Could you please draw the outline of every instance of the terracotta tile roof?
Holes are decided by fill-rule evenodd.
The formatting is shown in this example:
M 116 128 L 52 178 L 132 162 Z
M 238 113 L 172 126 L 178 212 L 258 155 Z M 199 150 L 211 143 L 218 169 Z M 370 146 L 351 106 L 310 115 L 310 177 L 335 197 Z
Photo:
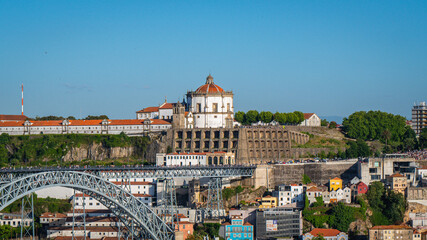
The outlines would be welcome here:
M 405 225 L 381 225 L 379 226 L 375 226 L 369 229 L 376 229 L 380 230 L 389 229 L 413 229 L 412 227 Z
M 232 225 L 228 222 L 226 222 L 221 225 Z
M 330 180 L 343 180 L 337 177 L 334 178 Z
M 103 120 L 69 120 L 69 126 L 96 126 L 101 125 Z M 108 120 L 109 125 L 143 125 L 145 120 L 131 119 L 126 119 L 122 120 Z M 62 120 L 50 120 L 46 121 L 29 121 L 33 124 L 30 126 L 62 126 Z M 16 127 L 23 126 L 25 121 L 19 121 L 1 122 L 0 120 L 0 127 Z M 171 125 L 171 123 L 167 121 L 159 119 L 150 119 L 152 125 Z
M 211 83 L 213 84 L 206 84 L 199 87 L 195 92 L 198 93 L 221 93 L 225 91 L 220 87 L 218 85 Z
M 248 226 L 252 226 L 253 225 L 248 222 L 246 222 L 242 225 Z
M 83 194 L 84 193 L 77 193 L 76 192 L 75 197 L 83 197 Z M 85 194 L 84 195 L 86 197 L 91 197 L 89 195 Z
M 309 232 L 309 233 L 313 235 L 313 236 L 317 236 L 322 235 L 325 237 L 329 237 L 336 236 L 340 233 L 340 231 L 335 229 L 326 229 L 316 228 Z
M 172 109 L 174 107 L 174 103 L 166 103 L 166 102 L 162 104 L 159 108 L 160 109 Z
M 313 113 L 303 113 L 304 115 L 304 119 L 308 119 L 315 114 Z
M 306 192 L 321 192 L 322 190 L 316 187 L 312 187 L 308 189 L 307 188 Z
M 43 213 L 40 217 L 41 218 L 66 218 L 67 216 L 67 215 L 60 213 L 55 213 L 45 212 L 47 213 Z
M 392 174 L 390 177 L 392 178 L 397 177 L 406 177 L 404 176 L 399 173 L 394 173 L 396 174 Z
M 159 107 L 148 107 L 146 108 L 145 108 L 139 111 L 136 112 L 138 113 L 146 113 L 157 112 L 159 111 Z
M 0 114 L 0 121 L 25 121 L 28 117 L 24 115 L 10 115 Z

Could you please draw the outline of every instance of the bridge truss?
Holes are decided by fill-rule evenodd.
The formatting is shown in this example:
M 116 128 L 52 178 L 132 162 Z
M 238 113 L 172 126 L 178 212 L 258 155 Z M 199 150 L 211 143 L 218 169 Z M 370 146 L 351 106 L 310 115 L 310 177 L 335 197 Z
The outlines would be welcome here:
M 174 217 L 176 210 L 176 198 L 174 186 L 174 178 L 211 178 L 209 185 L 209 197 L 207 207 L 204 212 L 205 216 L 212 218 L 218 218 L 223 217 L 225 213 L 222 203 L 222 178 L 231 177 L 252 177 L 255 166 L 202 166 L 180 167 L 157 167 L 130 166 L 126 167 L 102 167 L 40 168 L 0 169 L 0 210 L 15 201 L 38 190 L 49 187 L 60 186 L 72 188 L 92 197 L 111 210 L 125 226 L 130 233 L 132 238 L 141 239 L 174 239 Z M 167 224 L 168 220 L 159 218 L 150 208 L 132 195 L 126 182 L 132 178 L 148 178 L 165 179 L 164 204 L 163 216 L 171 215 L 171 223 Z M 124 186 L 118 186 L 108 181 L 120 179 Z
M 61 186 L 75 189 L 94 198 L 111 210 L 128 229 L 135 229 L 132 233 L 137 239 L 144 239 L 149 238 L 161 240 L 165 240 L 174 239 L 174 231 L 166 224 L 147 206 L 144 203 L 122 188 L 91 174 L 81 172 L 65 171 L 57 171 L 53 172 L 45 172 L 32 174 L 3 185 L 0 188 L 0 211 L 15 201 L 20 199 L 27 195 L 39 190 L 50 187 Z M 134 220 L 134 225 L 131 224 Z

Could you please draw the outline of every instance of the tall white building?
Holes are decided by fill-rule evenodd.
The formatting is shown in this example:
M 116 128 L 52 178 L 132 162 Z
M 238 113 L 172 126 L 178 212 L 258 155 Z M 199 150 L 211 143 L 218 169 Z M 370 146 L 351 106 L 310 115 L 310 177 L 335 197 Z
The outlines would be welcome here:
M 194 128 L 210 128 L 233 127 L 234 115 L 233 95 L 232 91 L 225 91 L 220 87 L 214 83 L 213 78 L 210 74 L 206 80 L 205 84 L 201 86 L 196 90 L 187 92 L 187 101 L 188 111 L 193 114 L 194 122 Z
M 303 206 L 304 204 L 305 187 L 301 185 L 296 184 L 292 184 L 288 185 L 278 185 L 276 191 L 273 192 L 273 196 L 278 198 L 278 206 L 284 206 L 289 204 L 293 204 L 296 206 Z

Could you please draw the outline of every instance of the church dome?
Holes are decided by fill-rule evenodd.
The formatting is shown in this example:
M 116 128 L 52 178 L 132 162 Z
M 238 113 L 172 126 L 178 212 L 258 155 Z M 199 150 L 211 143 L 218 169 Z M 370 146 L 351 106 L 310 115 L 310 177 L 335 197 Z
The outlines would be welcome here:
M 213 78 L 209 73 L 209 75 L 206 80 L 206 83 L 198 88 L 195 92 L 198 93 L 220 93 L 224 92 L 224 90 L 213 82 Z

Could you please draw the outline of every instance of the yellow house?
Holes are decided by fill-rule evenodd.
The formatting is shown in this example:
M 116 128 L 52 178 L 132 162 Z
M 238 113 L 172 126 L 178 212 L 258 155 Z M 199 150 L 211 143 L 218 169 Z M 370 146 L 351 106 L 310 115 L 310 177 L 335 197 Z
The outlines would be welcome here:
M 273 197 L 269 195 L 264 197 L 263 197 L 258 201 L 260 202 L 259 209 L 273 208 L 277 207 L 278 202 L 276 197 Z
M 342 179 L 341 179 L 337 177 L 336 177 L 332 179 L 330 179 L 329 186 L 329 190 L 331 191 L 335 190 L 335 191 L 339 189 L 342 189 Z
M 407 178 L 404 176 L 398 173 L 396 173 L 392 175 L 387 177 L 388 184 L 390 185 L 392 190 L 396 192 L 403 193 L 401 194 L 405 195 L 405 191 L 407 187 Z

